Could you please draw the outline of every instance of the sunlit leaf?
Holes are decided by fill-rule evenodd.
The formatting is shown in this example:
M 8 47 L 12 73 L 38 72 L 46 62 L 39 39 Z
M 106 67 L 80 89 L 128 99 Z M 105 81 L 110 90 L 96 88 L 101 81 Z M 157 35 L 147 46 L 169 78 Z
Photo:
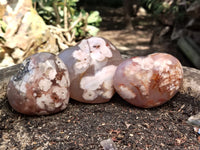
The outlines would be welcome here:
M 0 25 L 1 29 L 5 34 L 5 32 L 7 25 L 4 21 L 0 20 Z
M 91 25 L 87 25 L 86 29 L 90 35 L 94 36 L 99 32 L 99 28 L 96 27 Z
M 46 6 L 42 8 L 45 8 L 43 9 L 49 12 L 53 12 L 54 11 L 53 7 L 47 6 Z
M 97 22 L 101 22 L 102 20 L 102 18 L 100 16 L 98 11 L 93 11 L 89 16 L 87 20 L 87 21 L 89 24 L 92 23 Z

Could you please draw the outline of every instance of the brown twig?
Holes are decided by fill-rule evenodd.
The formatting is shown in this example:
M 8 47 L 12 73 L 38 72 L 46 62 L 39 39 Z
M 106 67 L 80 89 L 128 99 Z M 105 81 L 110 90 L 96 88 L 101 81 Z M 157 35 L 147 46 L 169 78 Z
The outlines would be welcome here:
M 64 28 L 67 29 L 69 28 L 68 15 L 67 2 L 67 0 L 64 0 Z M 71 36 L 69 32 L 65 32 L 67 33 L 64 33 L 68 41 L 72 40 L 71 39 Z
M 65 0 L 64 3 L 64 27 L 63 29 L 57 21 L 57 26 L 48 25 L 48 29 L 49 28 L 51 32 L 54 36 L 59 42 L 59 43 L 63 43 L 68 45 L 69 46 L 74 46 L 76 44 L 75 39 L 75 35 L 76 31 L 74 30 L 73 30 L 80 21 L 85 20 L 84 31 L 86 30 L 87 25 L 86 25 L 87 23 L 88 13 L 86 14 L 86 18 L 84 18 L 82 13 L 80 13 L 78 18 L 70 25 L 69 23 L 68 16 L 69 18 L 69 13 L 70 13 L 67 8 L 67 0 Z M 58 8 L 54 9 L 54 10 L 58 10 L 56 9 Z
M 58 24 L 56 28 L 56 26 L 48 25 L 48 27 L 53 35 L 55 35 L 53 34 L 59 35 L 55 37 L 58 39 L 58 37 L 60 37 L 60 41 L 61 41 L 69 46 L 73 46 L 75 43 L 75 35 L 76 31 L 74 29 L 72 32 L 72 28 L 73 30 L 74 28 L 80 21 L 84 19 L 82 14 L 81 12 L 79 16 L 68 29 L 64 29 Z M 86 14 L 86 20 L 87 18 L 88 14 L 87 16 Z M 65 38 L 64 36 L 65 34 Z M 85 27 L 86 29 L 86 26 Z
M 58 32 L 70 32 L 79 22 L 83 19 L 82 14 L 82 12 L 79 16 L 79 18 L 67 29 L 64 28 L 63 30 L 63 28 L 50 25 L 48 25 L 48 28 L 51 29 L 56 30 Z
M 87 22 L 89 14 L 87 12 L 86 15 L 84 25 L 83 30 L 85 34 L 86 32 L 87 25 L 88 23 Z
M 67 4 L 67 0 L 64 0 L 64 28 L 67 29 L 68 29 L 68 15 Z
M 54 10 L 56 17 L 56 24 L 60 24 L 60 16 L 58 10 L 58 8 L 56 2 L 54 2 L 53 5 Z
M 72 30 L 83 18 L 83 16 L 81 12 L 77 20 L 73 22 L 73 23 L 69 28 L 68 30 Z

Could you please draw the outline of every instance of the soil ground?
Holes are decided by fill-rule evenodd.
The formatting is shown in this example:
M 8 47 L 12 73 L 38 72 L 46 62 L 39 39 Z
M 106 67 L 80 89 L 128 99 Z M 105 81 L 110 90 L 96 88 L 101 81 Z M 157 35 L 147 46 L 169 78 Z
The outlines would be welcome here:
M 131 150 L 156 149 L 173 150 L 171 149 L 182 150 L 199 150 L 200 146 L 200 137 L 187 122 L 188 117 L 195 114 L 200 111 L 200 102 L 188 95 L 179 93 L 168 102 L 162 106 L 150 109 L 140 109 L 129 104 L 120 98 L 117 94 L 112 98 L 110 102 L 102 104 L 84 104 L 71 100 L 67 109 L 55 115 L 38 117 L 36 116 L 28 116 L 22 115 L 12 110 L 6 99 L 0 101 L 0 149 L 24 149 L 28 150 L 33 149 L 46 149 L 59 150 L 63 149 L 74 150 L 101 149 L 100 142 L 103 140 L 110 138 L 114 141 L 119 150 Z M 155 26 L 149 27 L 149 20 L 142 18 L 140 19 L 144 21 L 142 27 L 136 22 L 135 30 L 131 31 L 125 30 L 124 27 L 122 12 L 122 8 L 112 9 L 114 8 L 98 8 L 103 17 L 103 21 L 99 35 L 108 39 L 120 49 L 124 57 L 128 57 L 140 55 L 145 55 L 154 52 L 167 52 L 172 54 L 178 58 L 182 63 L 182 64 L 190 66 L 190 62 L 185 59 L 184 55 L 179 52 L 174 45 L 168 42 L 156 43 L 153 47 L 148 44 Z M 146 21 L 147 26 L 144 25 Z
M 119 150 L 126 150 L 159 149 L 170 150 L 174 149 L 179 150 L 199 150 L 200 142 L 198 134 L 194 132 L 193 127 L 186 122 L 188 117 L 195 114 L 200 111 L 199 107 L 200 101 L 196 101 L 191 97 L 179 93 L 171 100 L 167 103 L 159 107 L 151 109 L 140 109 L 129 104 L 116 95 L 112 98 L 110 102 L 102 104 L 94 104 L 94 105 L 79 103 L 71 99 L 68 108 L 64 111 L 55 115 L 39 117 L 24 116 L 12 110 L 6 100 L 6 102 L 0 104 L 1 115 L 0 120 L 0 149 L 27 149 L 25 150 L 35 149 L 70 150 L 92 150 L 103 149 L 100 145 L 100 141 L 110 138 L 114 141 Z

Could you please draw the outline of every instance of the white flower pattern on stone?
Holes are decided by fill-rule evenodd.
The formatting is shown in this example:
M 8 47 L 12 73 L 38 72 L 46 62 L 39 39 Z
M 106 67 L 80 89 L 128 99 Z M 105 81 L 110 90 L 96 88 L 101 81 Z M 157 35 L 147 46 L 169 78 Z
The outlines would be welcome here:
M 103 61 L 107 61 L 106 57 L 107 58 L 111 58 L 112 57 L 112 53 L 110 49 L 110 45 L 103 40 L 102 38 L 97 37 L 93 37 L 85 40 L 82 40 L 80 44 L 78 44 L 78 45 L 80 49 L 73 52 L 73 56 L 76 60 L 76 62 L 74 65 L 75 74 L 79 74 L 84 72 L 85 71 L 90 67 L 88 66 L 94 65 L 93 62 L 97 62 L 102 63 Z M 93 61 L 90 60 L 93 59 Z
M 112 57 L 112 53 L 106 42 L 102 38 L 94 37 L 89 39 L 88 40 L 89 45 L 91 56 L 92 58 L 98 61 L 102 61 L 106 58 L 110 58 Z
M 82 73 L 87 70 L 90 65 L 90 58 L 89 53 L 85 52 L 87 51 L 78 50 L 73 52 L 73 57 L 76 58 L 76 63 L 74 65 L 74 69 L 76 74 Z
M 116 69 L 117 67 L 113 65 L 110 65 L 103 68 L 99 71 L 93 76 L 87 76 L 82 78 L 80 82 L 80 87 L 84 90 L 83 97 L 86 100 L 96 100 L 94 99 L 98 97 L 96 96 L 102 95 L 103 97 L 108 99 L 112 97 L 113 93 L 114 93 L 113 80 L 112 80 Z M 105 88 L 100 88 L 103 86 Z

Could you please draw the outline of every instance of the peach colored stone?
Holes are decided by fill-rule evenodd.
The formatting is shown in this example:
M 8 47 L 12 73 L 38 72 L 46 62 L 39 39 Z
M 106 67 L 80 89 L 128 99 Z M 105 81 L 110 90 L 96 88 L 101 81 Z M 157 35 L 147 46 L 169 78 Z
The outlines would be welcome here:
M 134 57 L 126 60 L 119 65 L 114 76 L 114 86 L 118 94 L 125 100 L 134 105 L 139 107 L 148 108 L 158 106 L 166 102 L 172 98 L 178 91 L 182 83 L 183 77 L 183 71 L 182 67 L 180 63 L 176 58 L 171 55 L 163 53 L 155 53 L 144 57 Z

